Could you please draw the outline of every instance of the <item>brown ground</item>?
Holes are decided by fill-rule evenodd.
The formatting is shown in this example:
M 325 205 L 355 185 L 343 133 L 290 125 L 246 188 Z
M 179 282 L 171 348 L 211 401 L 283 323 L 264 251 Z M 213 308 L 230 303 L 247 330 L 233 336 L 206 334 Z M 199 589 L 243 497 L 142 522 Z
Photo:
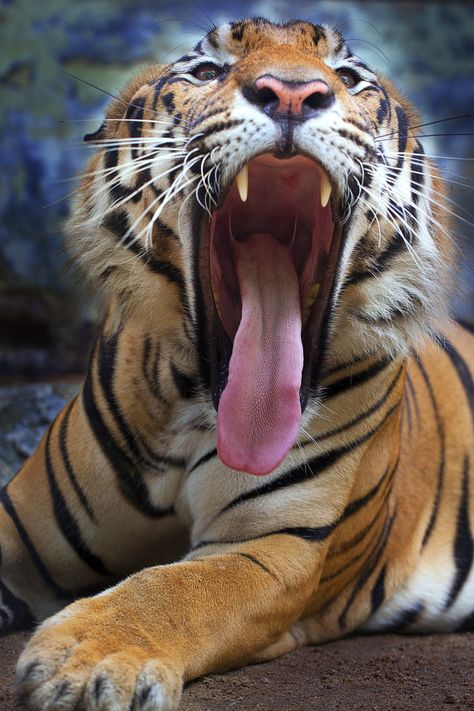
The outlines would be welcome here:
M 206 677 L 188 686 L 185 691 L 180 711 L 222 711 L 230 709 L 241 711 L 348 711 L 359 709 L 364 711 L 411 710 L 434 711 L 441 709 L 474 709 L 474 634 L 426 636 L 427 637 L 387 635 L 353 638 L 332 643 L 316 648 L 306 648 L 273 662 L 227 673 Z M 11 711 L 21 708 L 15 704 L 11 688 L 15 663 L 19 651 L 28 635 L 15 635 L 0 640 L 0 711 Z

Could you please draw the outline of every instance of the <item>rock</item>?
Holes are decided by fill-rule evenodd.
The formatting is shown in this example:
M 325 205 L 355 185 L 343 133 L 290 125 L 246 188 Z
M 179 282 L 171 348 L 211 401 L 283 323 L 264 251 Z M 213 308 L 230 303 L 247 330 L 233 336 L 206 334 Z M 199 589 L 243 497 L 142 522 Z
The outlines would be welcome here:
M 54 383 L 56 384 L 22 385 L 10 387 L 0 387 L 0 486 L 4 485 L 14 474 L 25 460 L 34 450 L 47 427 L 61 409 L 79 390 L 79 383 Z

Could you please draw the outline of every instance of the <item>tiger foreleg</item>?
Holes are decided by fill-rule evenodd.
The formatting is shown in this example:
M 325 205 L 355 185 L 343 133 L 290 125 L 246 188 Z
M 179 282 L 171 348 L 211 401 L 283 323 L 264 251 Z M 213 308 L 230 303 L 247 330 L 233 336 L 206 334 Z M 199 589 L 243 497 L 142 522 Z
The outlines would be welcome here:
M 204 674 L 276 656 L 295 648 L 299 643 L 289 630 L 302 611 L 314 588 L 319 558 L 314 544 L 285 535 L 279 535 L 227 547 L 222 550 L 177 564 L 152 568 L 139 572 L 105 593 L 75 602 L 40 627 L 20 657 L 17 673 L 17 688 L 19 696 L 29 709 L 37 710 L 51 708 L 72 709 L 78 706 L 89 711 L 100 709 L 169 710 L 178 708 L 183 683 Z
M 40 443 L 37 450 L 13 479 L 0 493 L 0 634 L 27 627 L 50 616 L 77 598 L 96 593 L 136 570 L 171 559 L 175 538 L 175 518 L 166 510 L 157 509 L 153 516 L 142 514 L 124 495 L 117 483 L 117 476 L 91 434 L 80 400 L 76 400 L 60 414 Z M 64 438 L 64 422 L 74 434 L 74 438 Z

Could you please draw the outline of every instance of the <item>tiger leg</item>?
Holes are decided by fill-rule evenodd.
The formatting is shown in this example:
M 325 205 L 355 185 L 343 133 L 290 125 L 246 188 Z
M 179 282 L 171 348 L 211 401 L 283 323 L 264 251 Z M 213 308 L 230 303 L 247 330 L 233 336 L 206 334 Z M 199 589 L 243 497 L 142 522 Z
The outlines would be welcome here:
M 133 499 L 125 495 L 119 484 L 116 472 L 91 435 L 91 429 L 83 408 L 83 398 L 78 398 L 61 413 L 41 441 L 37 450 L 15 477 L 0 493 L 0 634 L 28 627 L 54 613 L 77 597 L 97 592 L 128 574 L 148 565 L 174 559 L 182 532 L 169 504 L 147 508 L 148 501 Z M 159 479 L 172 484 L 174 476 L 172 472 Z M 139 471 L 134 471 L 136 490 L 140 489 Z M 172 485 L 167 495 L 171 502 L 175 490 Z M 74 433 L 74 437 L 66 437 L 67 430 Z
M 276 656 L 297 647 L 300 643 L 290 630 L 313 591 L 318 575 L 321 548 L 308 541 L 285 534 L 276 535 L 232 545 L 212 547 L 214 552 L 169 566 L 154 567 L 138 573 L 104 593 L 74 603 L 41 626 L 20 658 L 17 673 L 17 691 L 29 709 L 36 710 L 57 707 L 65 710 L 80 707 L 88 711 L 99 709 L 177 709 L 183 683 L 204 674 Z

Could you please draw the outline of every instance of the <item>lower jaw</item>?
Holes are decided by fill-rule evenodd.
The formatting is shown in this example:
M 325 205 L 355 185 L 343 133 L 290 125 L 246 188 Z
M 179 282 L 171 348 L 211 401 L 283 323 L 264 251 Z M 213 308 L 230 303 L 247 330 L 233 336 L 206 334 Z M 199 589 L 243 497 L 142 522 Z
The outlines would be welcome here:
M 221 399 L 228 383 L 229 369 L 234 343 L 223 326 L 213 298 L 210 269 L 210 237 L 209 226 L 201 210 L 196 210 L 195 223 L 199 237 L 195 243 L 195 253 L 198 317 L 200 325 L 198 332 L 198 344 L 203 384 L 211 395 L 214 406 L 218 414 L 218 429 Z M 306 407 L 309 397 L 316 395 L 327 344 L 332 299 L 334 292 L 342 243 L 342 227 L 336 221 L 330 249 L 322 269 L 323 275 L 319 292 L 301 334 L 301 341 L 303 360 L 300 376 L 299 397 L 299 418 Z M 281 446 L 274 446 L 274 457 L 260 457 L 253 451 L 242 452 L 234 456 L 230 455 L 221 432 L 218 437 L 218 453 L 222 461 L 230 468 L 256 475 L 265 475 L 275 470 L 284 459 L 297 439 L 299 428 L 293 426 Z M 294 424 L 297 414 L 293 411 L 291 419 Z M 292 406 L 294 411 L 294 398 Z M 234 446 L 231 451 L 236 451 Z

